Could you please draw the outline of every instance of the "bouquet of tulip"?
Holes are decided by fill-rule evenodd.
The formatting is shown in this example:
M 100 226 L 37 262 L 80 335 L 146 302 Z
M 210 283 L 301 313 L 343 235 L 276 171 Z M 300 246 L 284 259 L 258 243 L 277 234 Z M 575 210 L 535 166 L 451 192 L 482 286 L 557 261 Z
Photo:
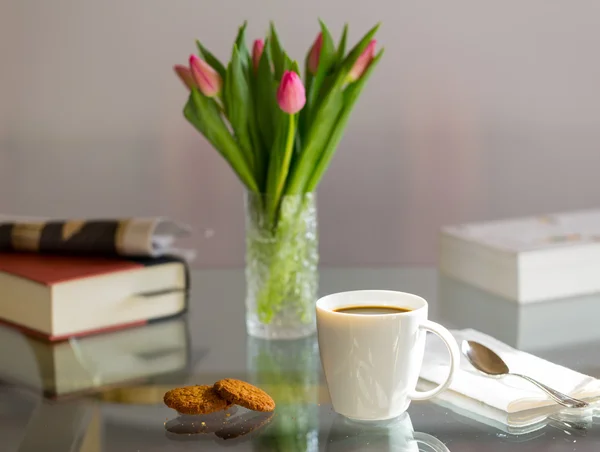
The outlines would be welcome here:
M 307 216 L 314 215 L 314 193 L 335 152 L 356 101 L 382 55 L 382 50 L 375 54 L 375 34 L 379 25 L 372 28 L 350 51 L 346 52 L 348 25 L 344 27 L 340 40 L 336 45 L 326 25 L 320 21 L 321 30 L 306 56 L 303 84 L 298 63 L 288 56 L 272 23 L 266 40 L 254 40 L 251 52 L 245 44 L 246 22 L 239 28 L 227 67 L 200 42 L 196 42 L 201 56 L 191 55 L 188 67 L 179 65 L 174 69 L 190 91 L 183 115 L 212 145 L 226 160 L 246 188 L 251 228 L 263 237 L 247 241 L 247 262 L 262 261 L 255 269 L 264 273 L 256 293 L 258 316 L 262 323 L 271 323 L 293 291 L 300 298 L 312 297 L 307 293 L 298 295 L 298 278 L 302 271 L 299 267 L 316 256 L 316 237 L 313 245 L 297 238 L 307 234 L 313 236 Z M 312 306 L 309 302 L 305 308 L 299 309 L 300 316 L 308 322 Z

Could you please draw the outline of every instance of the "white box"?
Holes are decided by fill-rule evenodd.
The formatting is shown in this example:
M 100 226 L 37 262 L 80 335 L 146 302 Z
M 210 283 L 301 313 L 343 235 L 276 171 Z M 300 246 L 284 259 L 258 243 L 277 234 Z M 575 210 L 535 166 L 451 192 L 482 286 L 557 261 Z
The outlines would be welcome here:
M 450 276 L 505 298 L 521 303 L 528 303 L 600 292 L 600 210 L 583 211 L 444 227 L 441 232 L 440 269 Z

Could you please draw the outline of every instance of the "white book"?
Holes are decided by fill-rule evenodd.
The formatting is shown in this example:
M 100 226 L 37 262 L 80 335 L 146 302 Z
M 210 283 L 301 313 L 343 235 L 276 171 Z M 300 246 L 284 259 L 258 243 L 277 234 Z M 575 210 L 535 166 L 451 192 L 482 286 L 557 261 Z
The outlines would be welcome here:
M 481 223 L 475 223 L 444 227 L 441 232 L 440 265 L 441 271 L 460 280 L 508 299 L 521 303 L 528 303 L 600 292 L 600 210 L 580 211 Z

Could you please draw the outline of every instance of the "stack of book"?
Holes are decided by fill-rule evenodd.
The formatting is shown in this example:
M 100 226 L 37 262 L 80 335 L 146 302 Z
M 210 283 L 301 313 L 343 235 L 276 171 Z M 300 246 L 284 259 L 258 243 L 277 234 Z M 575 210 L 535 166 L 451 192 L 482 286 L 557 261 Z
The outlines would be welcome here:
M 440 305 L 445 318 L 456 328 L 474 328 L 491 335 L 520 349 L 538 350 L 593 341 L 600 338 L 595 322 L 600 310 L 600 209 L 585 210 L 447 226 L 441 229 L 439 266 L 440 270 L 439 287 Z M 553 325 L 562 325 L 548 334 Z
M 49 395 L 72 393 L 98 386 L 182 368 L 187 361 L 187 333 L 180 315 L 187 310 L 189 286 L 188 264 L 189 253 L 173 248 L 175 239 L 188 231 L 164 219 L 87 220 L 75 221 L 43 221 L 32 219 L 11 220 L 0 216 L 0 343 L 0 378 L 38 388 Z

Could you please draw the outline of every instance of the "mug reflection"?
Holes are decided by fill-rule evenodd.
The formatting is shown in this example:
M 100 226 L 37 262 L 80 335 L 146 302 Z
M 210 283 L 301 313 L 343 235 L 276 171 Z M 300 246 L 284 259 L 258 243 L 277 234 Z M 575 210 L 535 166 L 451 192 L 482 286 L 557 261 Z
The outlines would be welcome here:
M 443 442 L 433 436 L 423 433 L 414 431 L 410 416 L 406 411 L 398 418 L 383 422 L 359 422 L 350 420 L 341 415 L 337 415 L 328 435 L 326 450 L 330 452 L 339 451 L 348 452 L 369 450 L 374 451 L 415 452 L 421 451 L 450 452 Z

